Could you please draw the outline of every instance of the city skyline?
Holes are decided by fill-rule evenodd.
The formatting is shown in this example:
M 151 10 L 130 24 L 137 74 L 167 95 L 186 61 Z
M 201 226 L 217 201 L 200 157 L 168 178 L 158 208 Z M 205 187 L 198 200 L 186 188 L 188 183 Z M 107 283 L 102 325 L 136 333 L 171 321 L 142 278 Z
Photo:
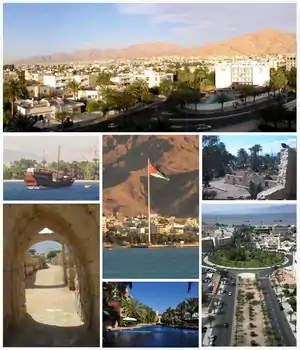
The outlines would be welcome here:
M 170 42 L 185 46 L 200 46 L 264 29 L 269 27 L 286 32 L 296 33 L 296 4 L 179 4 L 133 4 L 129 3 L 111 4 L 74 4 L 70 3 L 64 4 L 55 3 L 51 4 L 4 4 L 3 14 L 4 28 L 4 61 L 16 60 L 36 55 L 44 55 L 59 52 L 68 52 L 91 49 L 119 48 L 140 43 L 151 42 Z M 56 26 L 45 26 L 45 24 L 55 18 Z M 35 30 L 40 26 L 43 30 Z

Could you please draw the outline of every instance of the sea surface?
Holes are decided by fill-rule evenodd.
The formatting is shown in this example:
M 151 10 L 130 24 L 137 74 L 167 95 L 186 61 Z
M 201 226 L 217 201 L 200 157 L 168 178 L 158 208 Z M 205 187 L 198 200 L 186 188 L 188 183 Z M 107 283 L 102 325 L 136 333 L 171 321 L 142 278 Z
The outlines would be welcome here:
M 4 200 L 8 200 L 11 201 L 16 200 L 20 201 L 24 200 L 29 201 L 41 201 L 54 200 L 58 201 L 62 200 L 77 201 L 81 200 L 90 201 L 99 201 L 99 182 L 86 182 L 75 182 L 72 186 L 67 188 L 49 189 L 45 189 L 31 190 L 26 187 L 23 182 L 4 182 L 3 191 Z M 91 185 L 91 188 L 84 188 L 85 185 Z
M 124 278 L 128 279 L 133 278 L 156 278 L 199 279 L 199 247 L 183 247 L 175 248 L 112 248 L 112 250 L 103 247 L 103 278 L 116 278 L 120 279 Z
M 288 213 L 280 214 L 276 213 L 272 213 L 268 214 L 253 214 L 231 215 L 203 215 L 202 222 L 206 224 L 214 224 L 217 222 L 221 224 L 232 225 L 232 224 L 239 225 L 272 225 L 278 224 L 279 225 L 296 225 L 297 220 L 296 218 L 296 214 Z M 283 220 L 280 223 L 279 220 Z M 246 222 L 249 220 L 251 222 Z
M 106 347 L 124 347 L 128 348 L 135 347 L 161 347 L 176 348 L 180 347 L 185 348 L 198 347 L 199 339 L 199 330 L 193 330 L 173 328 L 162 326 L 143 326 L 138 328 L 132 329 L 114 330 L 110 331 L 108 335 L 109 343 L 104 345 Z

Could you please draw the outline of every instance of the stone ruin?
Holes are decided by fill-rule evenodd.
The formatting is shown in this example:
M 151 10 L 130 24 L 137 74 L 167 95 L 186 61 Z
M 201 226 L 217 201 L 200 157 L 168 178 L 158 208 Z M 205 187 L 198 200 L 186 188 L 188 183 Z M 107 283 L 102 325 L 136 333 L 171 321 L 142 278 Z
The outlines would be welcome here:
M 8 204 L 3 206 L 3 319 L 3 330 L 4 336 L 11 329 L 15 329 L 25 318 L 26 314 L 25 279 L 27 274 L 40 267 L 40 261 L 27 258 L 29 247 L 39 242 L 52 240 L 62 244 L 63 248 L 61 259 L 64 270 L 65 281 L 71 290 L 75 290 L 77 309 L 78 313 L 84 324 L 88 328 L 100 339 L 100 233 L 100 214 L 99 205 L 65 204 L 61 205 L 27 204 L 21 205 L 17 204 L 13 205 Z M 56 233 L 48 234 L 38 234 L 45 226 Z
M 281 150 L 280 159 L 279 171 L 276 186 L 267 189 L 261 192 L 257 196 L 257 200 L 275 200 L 292 199 L 296 199 L 297 175 L 297 149 L 293 148 L 285 148 Z

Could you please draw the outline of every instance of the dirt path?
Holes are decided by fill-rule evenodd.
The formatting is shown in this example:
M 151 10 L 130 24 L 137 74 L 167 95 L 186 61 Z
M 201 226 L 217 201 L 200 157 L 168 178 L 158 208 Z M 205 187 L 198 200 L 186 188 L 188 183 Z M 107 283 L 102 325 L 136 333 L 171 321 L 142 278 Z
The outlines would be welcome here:
M 77 313 L 75 307 L 75 297 L 74 292 L 69 291 L 68 287 L 64 285 L 62 268 L 59 266 L 50 265 L 48 269 L 40 270 L 36 274 L 32 274 L 26 281 L 26 294 L 27 316 L 17 330 L 11 334 L 8 346 L 26 346 L 30 347 L 39 346 L 96 346 L 93 335 L 89 334 L 84 326 Z

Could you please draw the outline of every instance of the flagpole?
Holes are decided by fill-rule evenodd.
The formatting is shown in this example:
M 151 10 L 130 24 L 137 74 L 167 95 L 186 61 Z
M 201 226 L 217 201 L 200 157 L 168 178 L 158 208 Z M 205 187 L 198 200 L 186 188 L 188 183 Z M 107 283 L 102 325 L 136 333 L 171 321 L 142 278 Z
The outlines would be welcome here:
M 151 209 L 150 192 L 150 162 L 148 157 L 148 242 L 151 243 Z

